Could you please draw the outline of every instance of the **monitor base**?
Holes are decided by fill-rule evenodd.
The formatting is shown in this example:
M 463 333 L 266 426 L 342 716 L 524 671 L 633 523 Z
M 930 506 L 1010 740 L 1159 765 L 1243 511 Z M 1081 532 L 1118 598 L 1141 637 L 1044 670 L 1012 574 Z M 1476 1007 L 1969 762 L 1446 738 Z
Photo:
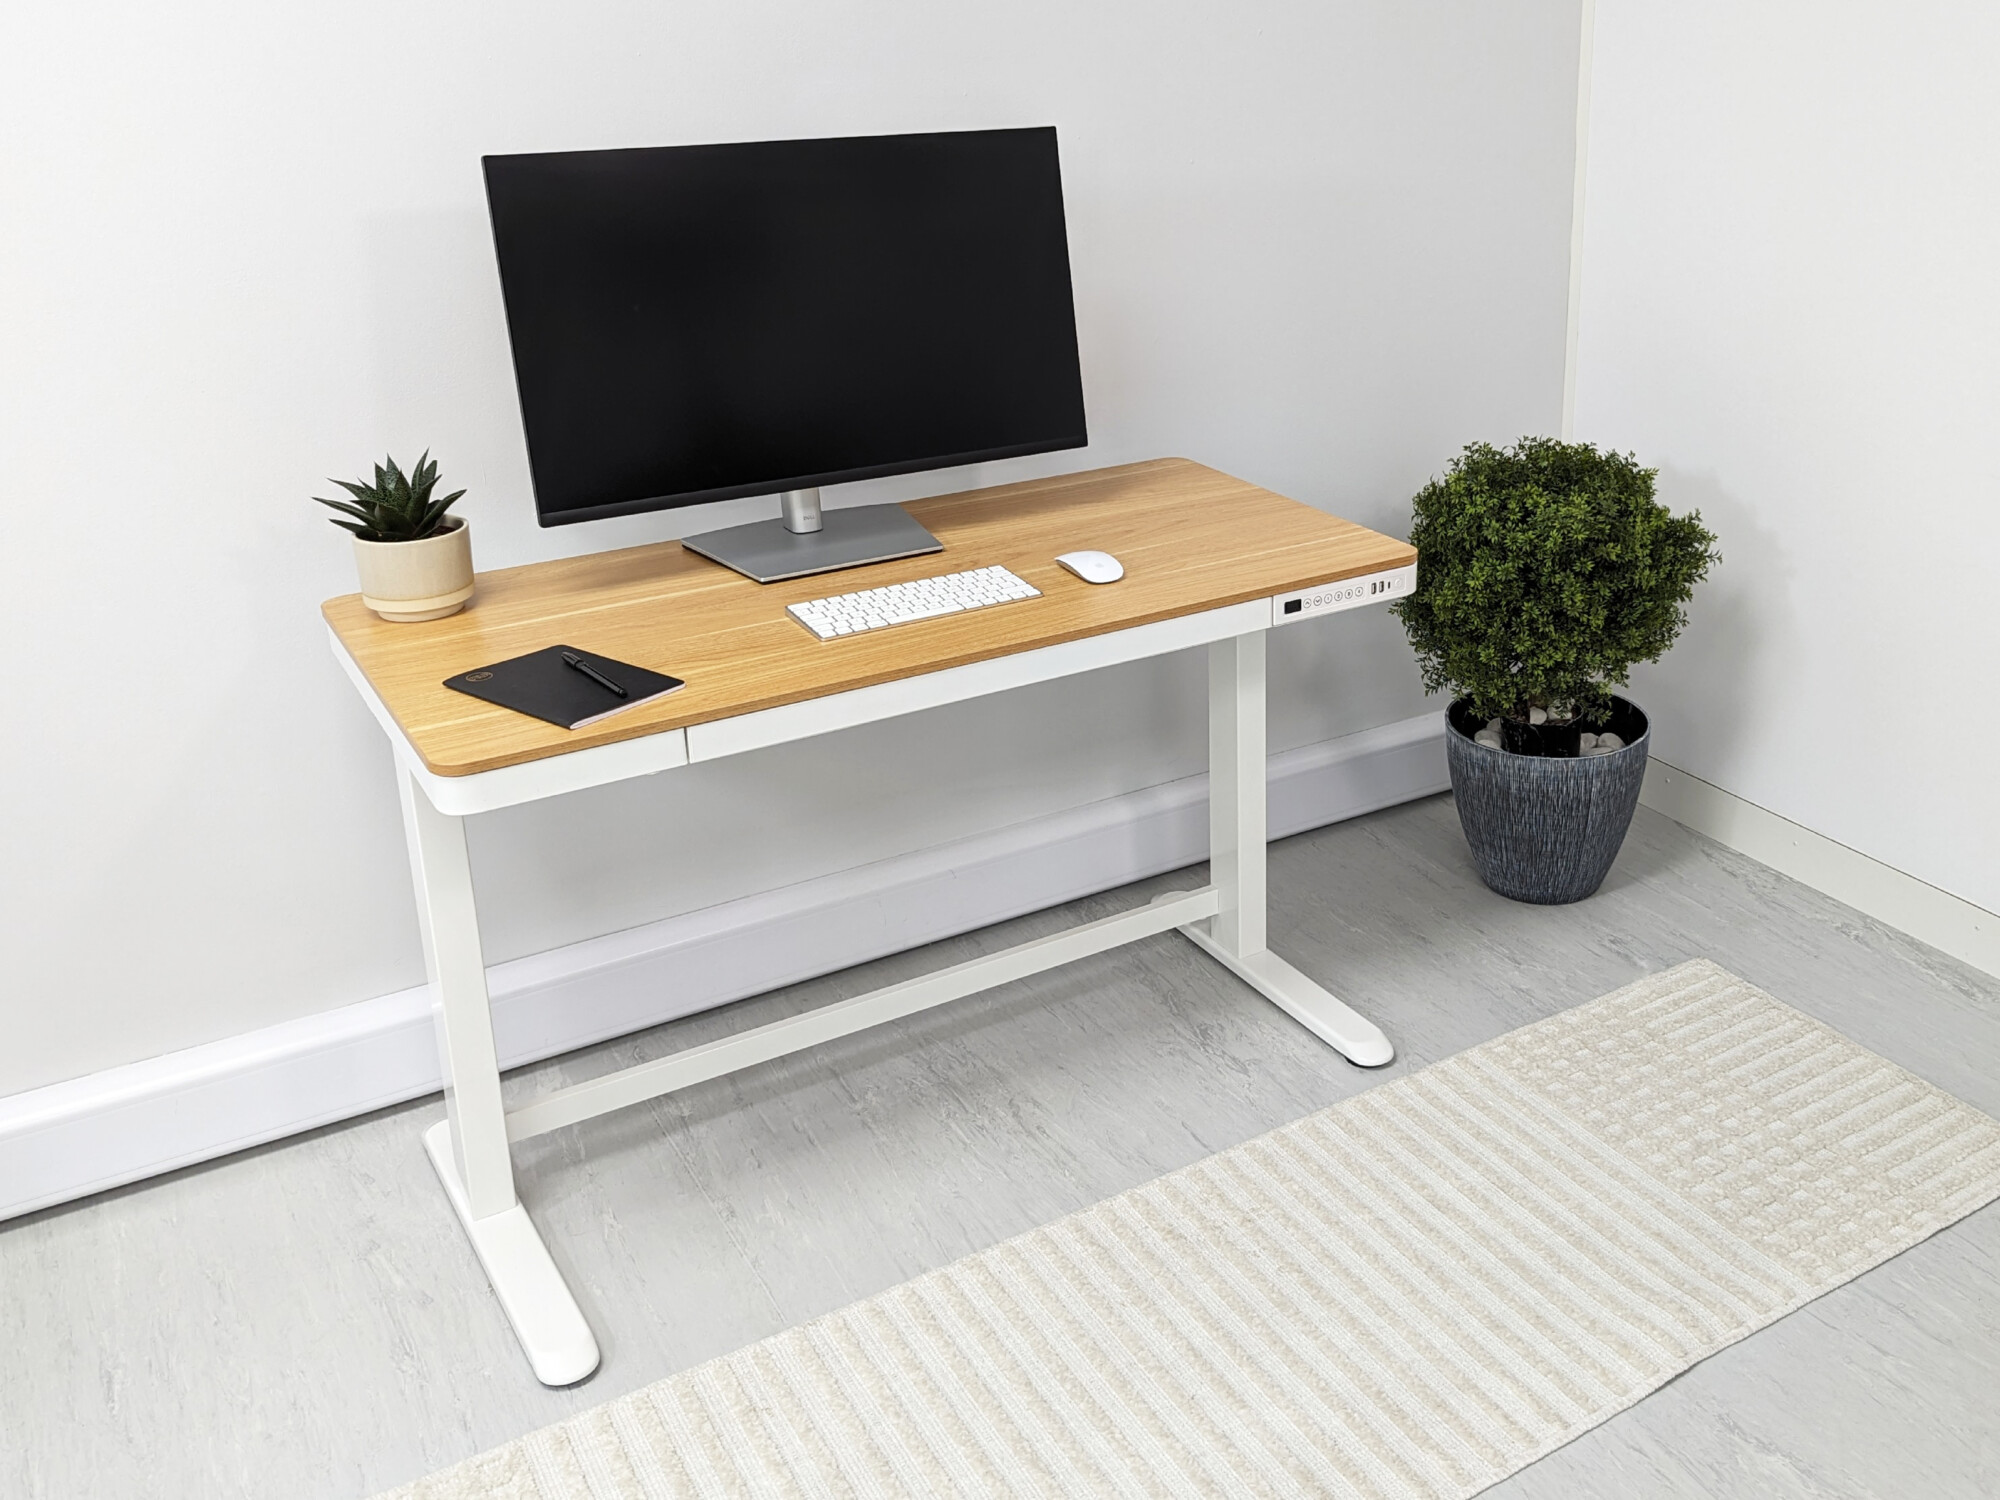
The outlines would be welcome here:
M 793 532 L 779 519 L 746 524 L 682 538 L 682 546 L 764 584 L 943 550 L 943 544 L 898 505 L 884 504 L 822 511 L 820 530 Z

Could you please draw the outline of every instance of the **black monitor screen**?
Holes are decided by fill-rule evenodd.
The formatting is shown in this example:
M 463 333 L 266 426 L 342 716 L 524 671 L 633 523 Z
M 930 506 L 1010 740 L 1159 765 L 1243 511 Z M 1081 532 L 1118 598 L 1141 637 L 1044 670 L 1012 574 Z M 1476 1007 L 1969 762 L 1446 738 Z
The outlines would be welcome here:
M 1047 128 L 485 157 L 485 177 L 538 511 L 547 525 L 1084 445 L 1086 436 L 1055 129 Z

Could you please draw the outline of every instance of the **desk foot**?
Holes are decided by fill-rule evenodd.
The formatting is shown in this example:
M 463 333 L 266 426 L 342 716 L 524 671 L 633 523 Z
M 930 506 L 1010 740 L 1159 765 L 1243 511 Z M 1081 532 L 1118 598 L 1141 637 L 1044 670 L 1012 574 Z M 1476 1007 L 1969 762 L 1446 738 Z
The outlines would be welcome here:
M 572 1385 L 591 1375 L 601 1360 L 597 1343 L 524 1207 L 519 1204 L 482 1219 L 471 1219 L 453 1159 L 448 1122 L 441 1121 L 423 1133 L 424 1146 L 434 1168 L 539 1382 L 551 1388 Z
M 1394 1050 L 1385 1033 L 1284 960 L 1268 950 L 1241 956 L 1224 951 L 1200 924 L 1192 924 L 1178 929 L 1197 945 L 1354 1064 L 1371 1068 L 1384 1066 L 1394 1060 Z

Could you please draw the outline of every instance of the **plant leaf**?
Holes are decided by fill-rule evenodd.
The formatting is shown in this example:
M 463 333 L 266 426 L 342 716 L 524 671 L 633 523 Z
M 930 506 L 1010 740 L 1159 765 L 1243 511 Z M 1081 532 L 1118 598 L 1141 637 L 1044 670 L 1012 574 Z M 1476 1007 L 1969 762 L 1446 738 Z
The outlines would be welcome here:
M 437 466 L 435 461 L 429 459 L 427 449 L 424 456 L 420 459 L 412 477 L 412 485 L 413 493 L 420 504 L 427 504 L 432 490 L 437 481 Z
M 312 497 L 316 502 L 357 518 L 365 524 L 373 525 L 373 517 L 369 511 L 346 502 L 326 499 L 321 497 Z
M 430 503 L 424 512 L 420 535 L 429 535 L 436 530 L 445 517 L 448 508 L 464 491 Z
M 346 490 L 364 505 L 378 505 L 380 501 L 379 491 L 358 483 L 338 480 L 329 480 L 335 485 Z

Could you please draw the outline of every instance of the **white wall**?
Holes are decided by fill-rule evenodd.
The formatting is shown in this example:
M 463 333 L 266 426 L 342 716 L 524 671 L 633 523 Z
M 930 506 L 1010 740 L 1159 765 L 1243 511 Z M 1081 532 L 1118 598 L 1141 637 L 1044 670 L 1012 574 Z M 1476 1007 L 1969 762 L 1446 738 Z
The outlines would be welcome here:
M 482 5 L 460 4 L 9 6 L 0 29 L 9 82 L 0 99 L 0 477 L 7 491 L 0 597 L 6 702 L 0 1095 L 419 983 L 422 972 L 386 747 L 328 657 L 315 606 L 354 585 L 342 538 L 304 498 L 382 455 L 435 451 L 488 567 L 671 536 L 753 515 L 749 504 L 542 532 L 535 529 L 478 176 L 481 152 L 1056 122 L 1061 134 L 1093 447 L 1088 452 L 852 489 L 848 501 L 1181 452 L 1378 526 L 1402 526 L 1408 495 L 1464 441 L 1553 428 L 1559 402 L 1577 0 L 1198 4 L 809 3 Z M 485 819 L 473 831 L 491 957 L 499 960 L 1177 776 L 1200 766 L 1197 675 L 1181 661 L 1048 688 Z M 1274 749 L 1405 716 L 1421 702 L 1395 623 L 1376 613 L 1284 633 Z
M 1676 508 L 1698 506 L 1720 536 L 1725 562 L 1696 598 L 1690 630 L 1661 665 L 1634 675 L 1635 695 L 1656 713 L 1657 754 L 1698 777 L 1990 911 L 2000 911 L 2000 692 L 2000 489 L 1992 447 L 2000 396 L 2000 59 L 2000 9 L 1984 3 L 1681 3 L 1598 0 L 1585 233 L 1577 432 L 1661 466 L 1660 494 Z

